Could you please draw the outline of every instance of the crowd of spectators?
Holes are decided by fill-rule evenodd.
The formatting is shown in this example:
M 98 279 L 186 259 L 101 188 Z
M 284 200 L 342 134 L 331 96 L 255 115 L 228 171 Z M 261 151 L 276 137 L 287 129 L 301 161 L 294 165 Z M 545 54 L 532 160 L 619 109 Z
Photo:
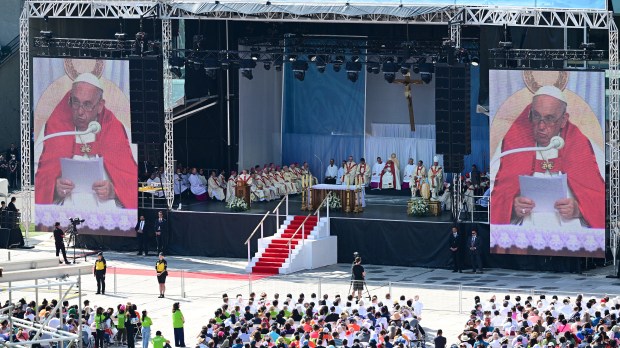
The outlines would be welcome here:
M 618 346 L 620 335 L 620 327 L 617 321 L 620 310 L 620 298 L 586 298 L 580 294 L 574 298 L 553 296 L 551 298 L 541 295 L 536 298 L 506 295 L 502 301 L 494 296 L 485 301 L 476 296 L 474 307 L 459 339 L 459 348 L 483 348 L 489 346 L 493 348 L 519 348 L 523 347 L 540 348 L 550 347 L 565 348 L 613 348 Z
M 381 299 L 375 296 L 357 301 L 351 296 L 329 295 L 303 294 L 282 296 L 252 293 L 247 299 L 239 294 L 234 297 L 222 296 L 222 302 L 200 330 L 188 339 L 189 346 L 200 348 L 332 348 L 341 347 L 364 348 L 403 348 L 432 346 L 442 348 L 450 345 L 454 348 L 616 348 L 620 339 L 620 325 L 616 322 L 620 309 L 620 298 L 586 298 L 580 295 L 574 298 L 542 295 L 524 297 L 506 295 L 502 301 L 494 296 L 484 300 L 477 296 L 461 333 L 458 337 L 443 337 L 442 322 L 426 323 L 428 331 L 437 329 L 432 340 L 420 323 L 424 306 L 419 297 L 407 298 L 403 296 L 393 299 L 388 293 Z M 150 328 L 154 323 L 146 311 L 140 312 L 134 303 L 120 304 L 115 308 L 91 307 L 88 301 L 83 302 L 82 315 L 78 315 L 78 306 L 65 301 L 60 307 L 60 312 L 51 317 L 47 326 L 74 333 L 78 332 L 78 320 L 82 320 L 84 344 L 90 346 L 125 345 L 129 348 L 134 348 L 134 338 L 141 339 L 143 348 L 148 348 L 151 337 Z M 51 315 L 51 310 L 56 304 L 55 299 L 49 303 L 45 300 L 39 305 L 22 299 L 15 306 L 12 316 L 36 322 L 42 322 Z M 176 303 L 171 318 L 175 333 L 175 347 L 185 347 L 182 315 Z M 19 329 L 10 332 L 7 320 L 0 324 L 0 340 L 28 341 L 32 333 Z M 156 348 L 161 348 L 167 341 L 159 334 L 154 335 L 158 342 Z M 3 308 L 10 306 L 7 300 Z M 102 342 L 98 342 L 100 332 Z

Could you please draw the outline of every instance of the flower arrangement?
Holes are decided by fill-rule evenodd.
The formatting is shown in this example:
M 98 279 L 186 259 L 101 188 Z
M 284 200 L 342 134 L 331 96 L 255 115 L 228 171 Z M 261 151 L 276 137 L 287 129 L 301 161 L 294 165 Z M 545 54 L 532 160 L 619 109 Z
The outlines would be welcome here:
M 341 209 L 342 207 L 342 203 L 339 197 L 335 196 L 336 195 L 331 195 L 327 202 L 327 203 L 329 206 L 329 208 L 334 210 Z
M 225 206 L 233 211 L 239 212 L 249 210 L 247 203 L 241 198 L 237 197 L 233 197 L 233 199 Z
M 408 206 L 408 215 L 413 216 L 425 216 L 429 214 L 429 207 L 428 203 L 425 199 L 421 198 L 417 197 L 419 198 L 413 198 L 409 201 Z

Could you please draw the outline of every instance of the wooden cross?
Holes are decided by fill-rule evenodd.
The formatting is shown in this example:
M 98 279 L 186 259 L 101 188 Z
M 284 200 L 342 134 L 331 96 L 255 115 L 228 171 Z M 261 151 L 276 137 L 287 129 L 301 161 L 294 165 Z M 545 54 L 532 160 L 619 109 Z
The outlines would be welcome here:
M 415 124 L 413 107 L 411 89 L 411 84 L 423 84 L 423 80 L 417 80 L 411 79 L 410 73 L 407 73 L 403 79 L 397 79 L 393 81 L 396 83 L 403 84 L 405 87 L 405 91 L 404 95 L 408 102 L 409 117 L 410 121 L 411 131 L 415 131 Z

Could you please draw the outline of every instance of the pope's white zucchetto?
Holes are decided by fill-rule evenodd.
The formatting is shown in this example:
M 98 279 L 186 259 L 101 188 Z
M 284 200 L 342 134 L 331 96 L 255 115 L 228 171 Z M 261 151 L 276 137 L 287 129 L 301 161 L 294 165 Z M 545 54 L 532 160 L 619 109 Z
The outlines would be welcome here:
M 94 74 L 90 73 L 83 73 L 79 75 L 74 79 L 73 84 L 80 82 L 82 82 L 87 83 L 96 87 L 102 90 L 103 90 L 103 86 L 99 78 L 97 78 Z
M 543 86 L 538 89 L 534 95 L 534 97 L 542 95 L 547 95 L 555 98 L 565 103 L 567 103 L 566 97 L 565 97 L 563 92 L 558 88 L 552 85 L 546 85 L 548 86 Z

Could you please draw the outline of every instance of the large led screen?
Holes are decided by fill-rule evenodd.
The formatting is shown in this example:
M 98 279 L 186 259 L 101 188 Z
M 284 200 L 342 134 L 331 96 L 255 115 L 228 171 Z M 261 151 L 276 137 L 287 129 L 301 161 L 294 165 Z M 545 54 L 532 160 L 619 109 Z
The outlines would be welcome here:
M 593 257 L 604 257 L 605 243 L 605 158 L 604 148 L 605 92 L 604 72 L 596 71 L 542 71 L 490 70 L 490 87 L 491 211 L 491 252 L 502 254 Z
M 35 187 L 35 223 L 40 230 L 51 229 L 56 221 L 68 227 L 70 218 L 78 218 L 85 221 L 77 226 L 80 234 L 94 234 L 124 236 L 133 236 L 137 215 L 137 166 L 135 146 L 131 144 L 129 80 L 129 62 L 124 60 L 71 59 L 58 58 L 34 58 L 33 64 L 34 145 Z

